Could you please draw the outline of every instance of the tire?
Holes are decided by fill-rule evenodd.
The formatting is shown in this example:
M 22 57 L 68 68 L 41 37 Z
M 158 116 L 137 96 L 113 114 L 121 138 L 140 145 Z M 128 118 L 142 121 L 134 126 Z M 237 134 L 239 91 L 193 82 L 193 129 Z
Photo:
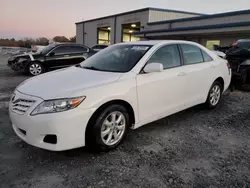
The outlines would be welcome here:
M 222 86 L 220 82 L 219 81 L 215 81 L 212 85 L 209 91 L 207 98 L 206 103 L 205 103 L 207 108 L 212 109 L 216 107 L 219 103 L 221 98 L 222 92 Z
M 45 72 L 43 71 L 45 70 L 41 63 L 37 62 L 31 62 L 27 67 L 27 71 L 30 75 L 35 76 L 39 75 Z
M 109 106 L 100 112 L 97 116 L 97 118 L 94 118 L 93 121 L 87 126 L 89 127 L 86 132 L 86 143 L 87 147 L 93 151 L 108 151 L 116 148 L 124 139 L 130 126 L 130 118 L 128 113 L 125 107 L 122 106 L 117 104 L 116 104 Z M 114 119 L 115 120 L 120 123 L 115 123 Z M 117 136 L 117 138 L 114 137 Z

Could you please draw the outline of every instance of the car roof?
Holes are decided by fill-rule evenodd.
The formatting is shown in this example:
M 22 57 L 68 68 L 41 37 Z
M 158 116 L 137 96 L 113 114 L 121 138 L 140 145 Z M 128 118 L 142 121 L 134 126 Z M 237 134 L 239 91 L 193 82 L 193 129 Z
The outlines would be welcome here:
M 241 39 L 236 42 L 250 42 L 250 39 Z
M 132 45 L 151 45 L 164 44 L 177 43 L 192 44 L 198 44 L 190 41 L 180 40 L 150 40 L 148 41 L 139 41 L 129 42 L 123 43 L 119 43 L 117 44 Z
M 56 43 L 53 45 L 58 46 L 68 45 L 67 46 L 69 45 L 74 46 L 82 46 L 87 47 L 81 44 L 71 43 Z
M 109 44 L 96 44 L 91 47 L 98 46 L 107 46 L 108 48 Z
M 95 47 L 96 45 L 103 46 L 108 46 L 108 44 L 96 44 Z

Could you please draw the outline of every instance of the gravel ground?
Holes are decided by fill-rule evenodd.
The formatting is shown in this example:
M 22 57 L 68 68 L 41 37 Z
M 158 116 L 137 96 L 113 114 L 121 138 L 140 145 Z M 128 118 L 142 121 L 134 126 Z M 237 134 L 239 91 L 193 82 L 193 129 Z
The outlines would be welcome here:
M 7 107 L 10 94 L 18 84 L 28 77 L 13 73 L 6 65 L 6 57 L 0 57 L 0 187 L 6 188 L 11 187 L 25 188 L 30 187 L 42 188 L 73 187 L 148 187 L 200 187 L 234 187 L 250 187 L 250 98 L 250 94 L 241 92 L 226 93 L 217 109 L 211 111 L 205 110 L 199 106 L 187 110 L 142 127 L 129 133 L 124 143 L 116 150 L 106 153 L 92 153 L 83 148 L 62 152 L 51 152 L 30 146 L 23 142 L 14 134 L 9 120 Z

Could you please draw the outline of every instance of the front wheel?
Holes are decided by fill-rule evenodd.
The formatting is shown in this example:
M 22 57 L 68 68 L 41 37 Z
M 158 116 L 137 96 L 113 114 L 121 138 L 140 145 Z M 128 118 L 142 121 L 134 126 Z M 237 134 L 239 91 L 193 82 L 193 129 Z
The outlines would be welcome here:
M 27 68 L 27 71 L 30 75 L 35 76 L 42 74 L 44 72 L 44 68 L 40 63 L 36 62 L 33 62 L 29 64 Z
M 92 125 L 88 125 L 91 126 L 91 127 L 86 136 L 87 138 L 87 145 L 92 147 L 91 149 L 97 150 L 100 151 L 107 151 L 115 148 L 121 143 L 125 136 L 127 132 L 130 122 L 130 120 L 129 115 L 127 111 L 123 106 L 114 104 L 116 105 L 111 105 L 104 109 L 94 121 Z
M 211 87 L 209 92 L 208 95 L 206 103 L 207 107 L 211 109 L 216 107 L 218 105 L 221 98 L 222 92 L 222 86 L 220 82 L 219 81 L 215 81 Z

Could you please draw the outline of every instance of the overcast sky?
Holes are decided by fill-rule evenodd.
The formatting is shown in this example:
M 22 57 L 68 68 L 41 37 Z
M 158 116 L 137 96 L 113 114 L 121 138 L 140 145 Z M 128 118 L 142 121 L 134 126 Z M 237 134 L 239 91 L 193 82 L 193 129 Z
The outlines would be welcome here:
M 213 13 L 226 12 L 238 10 L 250 9 L 250 0 L 0 0 L 0 38 L 7 37 L 36 37 L 45 36 L 50 38 L 56 35 L 63 35 L 70 37 L 75 35 L 75 22 L 110 15 L 117 13 L 148 7 L 162 8 L 211 14 Z

